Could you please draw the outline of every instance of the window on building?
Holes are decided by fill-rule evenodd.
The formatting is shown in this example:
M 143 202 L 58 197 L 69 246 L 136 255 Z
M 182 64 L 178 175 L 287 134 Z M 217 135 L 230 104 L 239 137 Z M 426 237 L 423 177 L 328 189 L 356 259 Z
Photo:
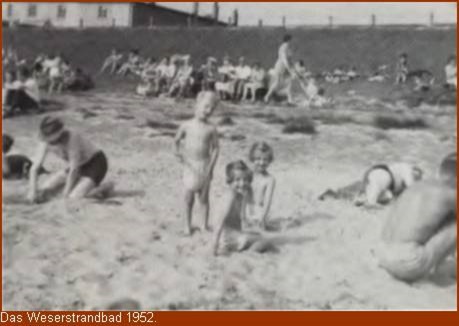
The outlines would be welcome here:
M 57 18 L 64 19 L 66 16 L 67 9 L 65 5 L 58 5 L 57 12 Z
M 36 17 L 37 15 L 37 5 L 35 4 L 29 4 L 28 9 L 28 16 L 31 17 Z
M 103 19 L 107 18 L 108 14 L 108 10 L 106 6 L 98 6 L 98 18 Z
M 8 4 L 7 9 L 7 17 L 12 17 L 13 15 L 13 6 L 12 4 Z

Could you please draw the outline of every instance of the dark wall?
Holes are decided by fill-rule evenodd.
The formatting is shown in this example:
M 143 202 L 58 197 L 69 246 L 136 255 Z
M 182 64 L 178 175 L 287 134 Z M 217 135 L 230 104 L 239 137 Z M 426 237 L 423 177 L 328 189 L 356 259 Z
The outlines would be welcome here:
M 143 28 L 123 29 L 116 28 L 72 30 L 14 29 L 3 28 L 3 46 L 13 45 L 23 57 L 33 57 L 42 52 L 48 53 L 61 52 L 77 65 L 96 71 L 112 48 L 119 48 L 124 51 L 134 48 L 140 49 L 142 55 L 160 58 L 177 53 L 189 53 L 195 63 L 202 63 L 210 54 L 220 59 L 227 54 L 232 57 L 245 56 L 248 62 L 258 61 L 267 68 L 272 67 L 276 59 L 279 44 L 285 32 L 280 28 L 206 28 L 165 27 L 154 29 Z M 288 30 L 293 36 L 292 45 L 295 51 L 295 57 L 303 59 L 309 70 L 316 72 L 331 69 L 341 64 L 354 65 L 362 72 L 371 71 L 380 65 L 387 64 L 393 69 L 399 53 L 406 52 L 409 56 L 409 64 L 412 69 L 430 69 L 438 79 L 442 81 L 444 74 L 443 70 L 448 56 L 456 51 L 456 30 L 418 30 L 410 28 L 402 29 L 348 29 L 320 30 L 296 29 Z
M 188 20 L 189 14 L 177 12 L 160 7 L 148 5 L 138 4 L 133 5 L 133 27 L 146 26 L 150 26 L 151 17 L 153 17 L 153 21 L 155 26 L 188 26 Z M 200 26 L 210 26 L 215 24 L 213 21 L 205 19 L 197 18 L 193 21 L 193 25 Z

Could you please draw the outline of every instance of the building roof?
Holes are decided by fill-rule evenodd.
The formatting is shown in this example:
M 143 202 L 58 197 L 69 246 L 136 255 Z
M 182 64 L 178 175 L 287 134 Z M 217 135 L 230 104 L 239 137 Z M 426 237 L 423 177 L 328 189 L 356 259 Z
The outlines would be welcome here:
M 139 3 L 133 3 L 137 5 L 153 6 L 162 10 L 169 11 L 187 17 L 194 17 L 194 14 L 192 13 L 187 12 L 159 5 L 155 2 L 143 2 Z M 215 23 L 214 19 L 210 16 L 205 16 L 199 15 L 195 17 L 204 22 L 211 23 Z M 229 25 L 227 23 L 220 20 L 219 21 L 218 19 L 217 24 L 221 26 L 225 26 Z

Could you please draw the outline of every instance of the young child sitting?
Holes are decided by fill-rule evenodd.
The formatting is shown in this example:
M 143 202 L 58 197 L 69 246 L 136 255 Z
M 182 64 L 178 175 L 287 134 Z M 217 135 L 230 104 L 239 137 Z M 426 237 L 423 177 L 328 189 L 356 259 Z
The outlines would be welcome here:
M 78 199 L 89 197 L 99 198 L 107 194 L 111 189 L 112 185 L 106 185 L 107 188 L 100 186 L 108 170 L 108 163 L 105 154 L 88 140 L 77 132 L 66 129 L 63 122 L 58 118 L 51 117 L 47 116 L 41 121 L 39 133 L 39 137 L 41 141 L 36 158 L 30 171 L 28 200 L 32 203 L 46 200 L 64 187 L 63 193 L 65 198 Z M 65 168 L 54 174 L 48 179 L 39 193 L 37 188 L 38 173 L 50 151 L 63 160 L 68 164 Z
M 275 179 L 267 170 L 274 158 L 273 150 L 271 146 L 264 142 L 257 142 L 252 145 L 249 154 L 249 159 L 253 166 L 253 176 L 252 187 L 248 197 L 246 216 L 246 220 L 249 225 L 257 224 L 266 230 L 268 223 L 268 219 L 275 187 Z
M 331 99 L 325 97 L 325 90 L 317 85 L 316 83 L 316 79 L 311 77 L 308 81 L 306 88 L 304 89 L 307 96 L 307 98 L 303 104 L 307 106 L 320 107 L 322 107 L 327 104 L 331 103 Z
M 204 220 L 204 228 L 210 231 L 209 222 L 209 189 L 213 174 L 213 170 L 218 157 L 219 151 L 218 136 L 216 127 L 207 121 L 217 106 L 218 99 L 215 93 L 210 91 L 204 91 L 199 94 L 197 100 L 195 115 L 193 119 L 184 123 L 178 130 L 175 140 L 175 146 L 176 154 L 183 167 L 183 180 L 185 195 L 184 211 L 185 219 L 185 227 L 184 234 L 191 235 L 193 231 L 192 226 L 192 211 L 196 195 L 199 195 L 199 200 L 203 210 Z M 183 153 L 181 146 L 183 141 Z
M 402 53 L 401 55 L 400 53 L 399 59 L 396 66 L 396 79 L 395 83 L 398 84 L 403 84 L 407 81 L 408 69 L 408 57 L 406 53 Z
M 242 161 L 236 161 L 226 165 L 226 179 L 228 187 L 227 191 L 223 198 L 218 211 L 218 229 L 216 230 L 213 251 L 213 255 L 226 254 L 233 252 L 239 252 L 248 249 L 259 252 L 267 251 L 271 249 L 275 249 L 272 244 L 257 233 L 243 231 L 243 222 L 245 217 L 246 205 L 251 191 L 252 173 L 246 164 Z

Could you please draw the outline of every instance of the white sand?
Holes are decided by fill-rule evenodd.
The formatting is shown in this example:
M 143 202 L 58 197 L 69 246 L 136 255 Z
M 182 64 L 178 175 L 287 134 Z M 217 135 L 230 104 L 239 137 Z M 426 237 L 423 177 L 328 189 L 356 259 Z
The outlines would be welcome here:
M 240 112 L 241 116 L 232 117 L 236 125 L 223 128 L 225 137 L 221 139 L 221 152 L 212 183 L 211 202 L 215 203 L 223 192 L 225 164 L 234 159 L 246 159 L 249 146 L 253 141 L 264 139 L 275 148 L 275 160 L 270 170 L 278 180 L 272 214 L 284 227 L 291 226 L 283 232 L 274 234 L 289 239 L 276 254 L 241 253 L 226 257 L 213 257 L 211 253 L 213 236 L 203 231 L 190 238 L 182 238 L 180 168 L 174 157 L 172 138 L 143 126 L 146 118 L 170 122 L 173 115 L 193 112 L 191 102 L 176 104 L 167 100 L 146 101 L 127 95 L 114 95 L 109 93 L 76 98 L 64 96 L 68 109 L 59 113 L 72 127 L 76 126 L 106 151 L 110 161 L 109 180 L 115 180 L 119 194 L 104 204 L 90 202 L 72 203 L 59 200 L 37 206 L 25 205 L 26 181 L 3 182 L 3 310 L 70 309 L 100 309 L 121 298 L 131 298 L 138 301 L 144 309 L 278 309 L 285 310 L 349 309 L 356 310 L 456 309 L 457 288 L 454 262 L 444 266 L 435 277 L 410 285 L 395 280 L 377 267 L 370 251 L 375 245 L 387 210 L 367 211 L 339 201 L 317 202 L 316 197 L 327 188 L 343 186 L 359 177 L 364 169 L 375 162 L 401 160 L 419 162 L 427 176 L 432 176 L 442 157 L 456 148 L 455 113 L 435 118 L 435 128 L 422 131 L 382 131 L 372 127 L 350 124 L 338 125 L 319 125 L 317 136 L 282 135 L 280 125 L 269 125 L 258 119 L 245 117 L 253 108 L 242 107 L 236 110 L 225 106 L 220 111 Z M 4 131 L 16 137 L 14 151 L 32 156 L 40 117 L 28 116 L 4 121 Z M 84 120 L 79 108 L 84 108 L 98 115 Z M 59 161 L 50 160 L 46 166 L 51 169 L 58 168 Z M 230 141 L 230 135 L 244 135 L 246 140 Z M 281 113 L 292 109 L 269 109 Z M 201 226 L 202 222 L 195 218 L 194 225 Z

